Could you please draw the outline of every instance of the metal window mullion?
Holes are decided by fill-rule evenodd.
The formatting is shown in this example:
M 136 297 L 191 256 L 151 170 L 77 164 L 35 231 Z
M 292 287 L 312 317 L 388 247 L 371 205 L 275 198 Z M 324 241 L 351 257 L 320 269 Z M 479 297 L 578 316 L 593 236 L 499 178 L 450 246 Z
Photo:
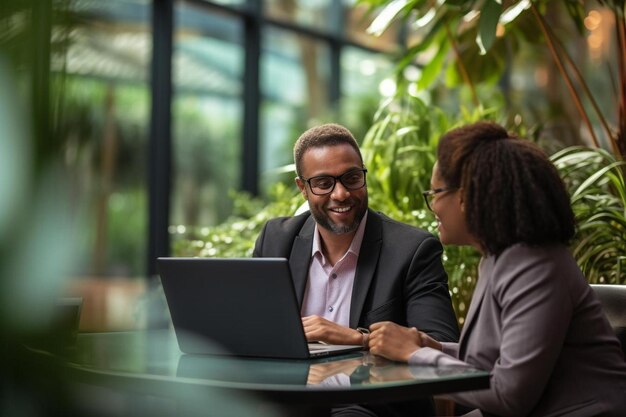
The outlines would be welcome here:
M 153 49 L 151 68 L 151 103 L 148 169 L 148 192 L 149 206 L 147 271 L 149 277 L 156 275 L 156 258 L 160 256 L 168 256 L 170 252 L 169 224 L 170 208 L 172 145 L 171 120 L 173 35 L 174 25 L 174 0 L 154 0 L 152 9 Z
M 259 186 L 258 182 L 259 174 L 259 127 L 261 99 L 260 88 L 261 23 L 261 3 L 257 0 L 251 8 L 253 13 L 244 16 L 244 50 L 243 103 L 244 107 L 243 114 L 242 170 L 241 188 L 253 195 L 258 195 Z

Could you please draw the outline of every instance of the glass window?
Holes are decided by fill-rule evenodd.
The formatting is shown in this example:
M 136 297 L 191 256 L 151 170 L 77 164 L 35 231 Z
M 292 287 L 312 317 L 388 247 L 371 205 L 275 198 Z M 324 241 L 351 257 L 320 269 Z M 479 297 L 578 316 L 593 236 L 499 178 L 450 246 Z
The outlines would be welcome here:
M 354 47 L 344 47 L 341 59 L 341 72 L 342 85 L 341 87 L 342 95 L 349 97 L 355 96 L 372 95 L 379 96 L 380 85 L 383 80 L 393 75 L 394 65 L 387 56 L 381 53 L 375 53 L 362 49 Z
M 342 99 L 341 113 L 343 122 L 351 128 L 358 141 L 362 140 L 372 122 L 375 111 L 378 107 L 382 91 L 393 79 L 394 64 L 389 57 L 381 53 L 374 53 L 360 48 L 347 46 L 342 49 L 341 61 L 341 93 Z
M 71 29 L 70 42 L 67 53 L 53 52 L 51 66 L 53 76 L 65 70 L 65 79 L 58 77 L 55 82 L 63 85 L 62 109 L 58 112 L 59 128 L 63 135 L 66 162 L 76 174 L 74 180 L 76 191 L 89 209 L 90 228 L 85 240 L 83 262 L 80 268 L 80 275 L 103 276 L 138 276 L 144 272 L 147 225 L 145 162 L 149 112 L 149 94 L 147 76 L 151 54 L 151 37 L 148 24 L 150 13 L 148 5 L 140 2 L 111 1 L 97 4 L 84 3 L 78 11 L 85 19 Z
M 172 208 L 170 225 L 199 226 L 213 225 L 224 221 L 232 209 L 228 191 L 239 188 L 241 170 L 242 83 L 243 71 L 242 26 L 240 21 L 228 15 L 195 5 L 179 2 L 176 6 L 176 29 L 173 62 L 174 94 L 173 111 L 173 161 Z
M 54 123 L 61 142 L 64 160 L 75 201 L 84 211 L 85 218 L 74 259 L 78 262 L 74 274 L 80 278 L 71 282 L 67 294 L 81 296 L 83 301 L 80 326 L 82 330 L 98 330 L 132 328 L 142 325 L 136 309 L 138 300 L 145 288 L 145 271 L 147 244 L 147 202 L 146 159 L 150 109 L 149 72 L 151 57 L 151 4 L 147 1 L 112 0 L 105 2 L 73 2 L 68 4 L 78 16 L 64 27 L 52 27 L 52 41 L 68 36 L 67 48 L 53 48 L 51 54 L 51 88 L 54 92 Z
M 342 19 L 341 6 L 336 4 L 337 2 L 333 0 L 266 0 L 264 3 L 264 13 L 269 17 L 274 19 L 301 26 L 306 26 L 327 31 L 334 31 L 342 27 L 341 23 Z
M 261 189 L 267 191 L 269 186 L 279 180 L 292 181 L 294 175 L 293 171 L 283 174 L 280 168 L 293 163 L 293 145 L 298 136 L 306 129 L 309 121 L 325 115 L 329 110 L 328 94 L 330 66 L 328 47 L 323 43 L 308 37 L 277 29 L 266 29 L 263 38 L 261 65 L 261 90 L 262 94 L 260 150 Z
M 240 7 L 245 6 L 249 3 L 253 2 L 255 0 L 214 0 L 210 1 L 204 0 L 208 3 L 212 3 L 233 7 Z

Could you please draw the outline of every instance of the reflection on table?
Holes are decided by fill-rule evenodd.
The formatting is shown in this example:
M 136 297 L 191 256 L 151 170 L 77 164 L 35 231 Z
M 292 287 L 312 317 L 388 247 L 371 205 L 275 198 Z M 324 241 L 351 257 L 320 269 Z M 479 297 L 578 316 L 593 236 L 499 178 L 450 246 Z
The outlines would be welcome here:
M 386 360 L 363 351 L 330 358 L 311 360 L 290 360 L 247 358 L 219 355 L 188 355 L 179 351 L 173 331 L 138 331 L 134 332 L 79 334 L 75 352 L 69 360 L 69 367 L 76 379 L 97 385 L 131 390 L 142 395 L 177 398 L 186 397 L 194 393 L 201 399 L 210 394 L 219 400 L 229 398 L 228 403 L 236 402 L 240 405 L 248 401 L 256 411 L 259 400 L 264 404 L 276 405 L 329 407 L 335 404 L 403 401 L 443 393 L 487 388 L 489 383 L 488 373 L 469 367 L 451 367 L 411 366 Z
M 356 352 L 328 358 L 306 361 L 242 358 L 223 356 L 191 355 L 183 354 L 178 358 L 177 377 L 250 384 L 279 385 L 309 389 L 339 386 L 344 387 L 363 388 L 370 385 L 383 385 L 387 383 L 416 383 L 475 375 L 477 371 L 473 368 L 455 367 L 413 366 L 389 361 L 366 352 Z

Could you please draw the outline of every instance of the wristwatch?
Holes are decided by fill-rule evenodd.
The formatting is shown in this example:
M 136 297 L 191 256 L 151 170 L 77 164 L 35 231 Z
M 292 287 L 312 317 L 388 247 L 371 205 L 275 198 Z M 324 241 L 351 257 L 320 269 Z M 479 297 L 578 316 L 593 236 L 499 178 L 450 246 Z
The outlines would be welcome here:
M 360 333 L 362 334 L 362 345 L 366 347 L 368 343 L 368 340 L 370 332 L 367 328 L 359 327 L 357 327 L 356 330 Z

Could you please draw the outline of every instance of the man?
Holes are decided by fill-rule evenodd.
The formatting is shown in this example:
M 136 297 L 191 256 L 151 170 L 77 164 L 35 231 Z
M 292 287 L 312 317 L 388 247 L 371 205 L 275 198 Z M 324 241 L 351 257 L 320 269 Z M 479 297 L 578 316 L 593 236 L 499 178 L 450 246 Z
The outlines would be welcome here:
M 284 257 L 289 259 L 307 340 L 339 344 L 367 344 L 367 329 L 371 323 L 387 320 L 418 329 L 434 337 L 456 342 L 458 338 L 458 329 L 449 294 L 446 274 L 441 263 L 442 247 L 438 240 L 427 232 L 392 220 L 381 214 L 368 209 L 366 173 L 359 147 L 351 133 L 345 128 L 336 124 L 327 124 L 310 129 L 301 135 L 293 148 L 297 174 L 296 183 L 309 206 L 310 211 L 294 217 L 272 219 L 264 227 L 256 242 L 254 257 Z
M 368 208 L 366 172 L 359 147 L 351 132 L 338 124 L 326 124 L 303 132 L 293 148 L 297 175 L 296 183 L 309 206 L 309 211 L 296 216 L 273 219 L 267 222 L 257 240 L 253 254 L 257 257 L 283 257 L 289 260 L 307 340 L 338 344 L 360 344 L 367 346 L 369 325 L 381 321 L 392 321 L 404 326 L 415 327 L 438 340 L 458 341 L 458 329 L 449 294 L 446 274 L 441 263 L 442 247 L 439 241 L 430 233 L 393 220 Z M 413 403 L 404 403 L 389 408 L 353 406 L 333 415 L 401 415 L 423 411 L 425 406 Z

